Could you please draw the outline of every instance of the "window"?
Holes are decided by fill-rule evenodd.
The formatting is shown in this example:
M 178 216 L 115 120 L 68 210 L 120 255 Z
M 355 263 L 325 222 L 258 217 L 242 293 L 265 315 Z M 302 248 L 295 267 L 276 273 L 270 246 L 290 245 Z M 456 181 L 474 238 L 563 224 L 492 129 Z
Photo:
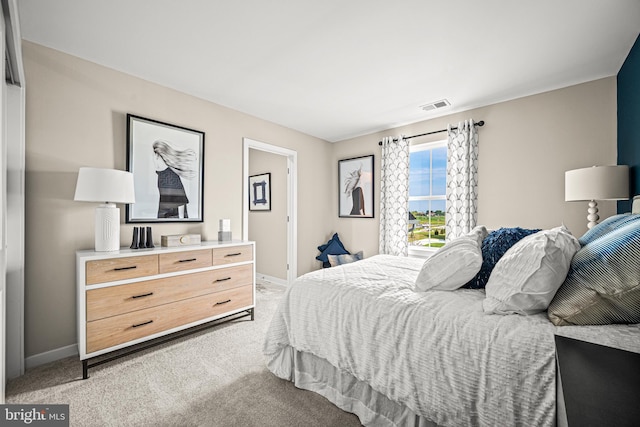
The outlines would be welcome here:
M 409 213 L 409 230 L 408 237 L 410 249 L 437 248 L 443 246 L 445 241 L 446 184 L 447 151 L 446 140 L 436 142 L 419 144 L 410 146 L 409 197 L 408 207 Z

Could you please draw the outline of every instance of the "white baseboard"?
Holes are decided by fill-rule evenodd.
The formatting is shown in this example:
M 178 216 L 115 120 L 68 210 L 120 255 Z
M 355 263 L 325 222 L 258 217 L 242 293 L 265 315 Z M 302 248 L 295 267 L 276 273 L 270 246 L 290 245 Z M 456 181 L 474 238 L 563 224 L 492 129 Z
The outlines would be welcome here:
M 26 369 L 33 368 L 51 362 L 65 358 L 70 356 L 74 356 L 79 354 L 77 344 L 73 344 L 67 346 L 45 352 L 28 357 L 25 360 L 25 365 Z
M 256 273 L 256 281 L 257 283 L 264 282 L 272 284 L 281 285 L 279 286 L 287 287 L 288 285 L 287 280 L 274 277 L 266 275 L 260 273 Z

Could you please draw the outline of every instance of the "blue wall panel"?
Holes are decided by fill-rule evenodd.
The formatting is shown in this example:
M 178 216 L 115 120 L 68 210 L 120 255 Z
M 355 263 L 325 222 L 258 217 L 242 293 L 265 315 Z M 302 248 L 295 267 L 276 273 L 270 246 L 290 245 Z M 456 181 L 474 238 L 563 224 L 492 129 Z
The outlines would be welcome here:
M 617 76 L 617 105 L 618 135 L 617 146 L 618 154 L 617 163 L 623 165 L 629 165 L 631 173 L 630 190 L 632 196 L 640 193 L 640 36 L 639 36 L 619 72 Z M 631 201 L 619 201 L 618 206 L 618 213 L 629 212 L 631 207 Z

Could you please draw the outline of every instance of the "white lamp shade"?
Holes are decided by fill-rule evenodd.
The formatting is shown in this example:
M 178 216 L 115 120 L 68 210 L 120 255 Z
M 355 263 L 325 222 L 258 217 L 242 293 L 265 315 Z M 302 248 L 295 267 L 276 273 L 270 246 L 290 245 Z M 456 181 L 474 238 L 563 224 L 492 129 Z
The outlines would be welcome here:
M 624 200 L 629 199 L 629 168 L 625 165 L 617 165 L 613 166 L 596 166 L 572 170 L 565 172 L 565 201 L 617 200 Z
M 87 167 L 82 167 L 79 171 L 74 199 L 75 201 L 98 202 L 102 203 L 95 209 L 95 251 L 115 251 L 119 249 L 120 244 L 120 211 L 113 203 L 135 203 L 134 193 L 133 174 L 129 172 L 118 170 Z
M 85 167 L 81 167 L 79 171 L 74 199 L 76 201 L 98 202 L 107 203 L 135 203 L 133 176 L 132 173 L 120 170 Z

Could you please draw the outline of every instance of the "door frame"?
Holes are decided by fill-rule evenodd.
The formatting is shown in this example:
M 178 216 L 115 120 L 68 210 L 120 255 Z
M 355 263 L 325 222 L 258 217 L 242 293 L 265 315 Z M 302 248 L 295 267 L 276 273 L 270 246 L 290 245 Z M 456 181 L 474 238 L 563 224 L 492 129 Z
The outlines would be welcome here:
M 287 160 L 287 259 L 287 284 L 290 286 L 297 277 L 297 152 L 289 149 L 243 137 L 243 219 L 242 232 L 243 240 L 249 240 L 249 223 L 248 219 L 249 211 L 249 150 L 252 149 L 279 155 L 285 156 Z
M 7 377 L 12 378 L 24 373 L 24 185 L 25 105 L 24 74 L 17 0 L 6 0 L 0 6 L 0 13 L 3 18 L 0 28 L 0 37 L 2 41 L 0 52 L 9 65 L 1 71 L 3 85 L 1 91 L 0 114 L 0 280 L 0 404 L 5 403 L 5 386 Z M 9 75 L 5 75 L 6 69 L 10 71 Z

